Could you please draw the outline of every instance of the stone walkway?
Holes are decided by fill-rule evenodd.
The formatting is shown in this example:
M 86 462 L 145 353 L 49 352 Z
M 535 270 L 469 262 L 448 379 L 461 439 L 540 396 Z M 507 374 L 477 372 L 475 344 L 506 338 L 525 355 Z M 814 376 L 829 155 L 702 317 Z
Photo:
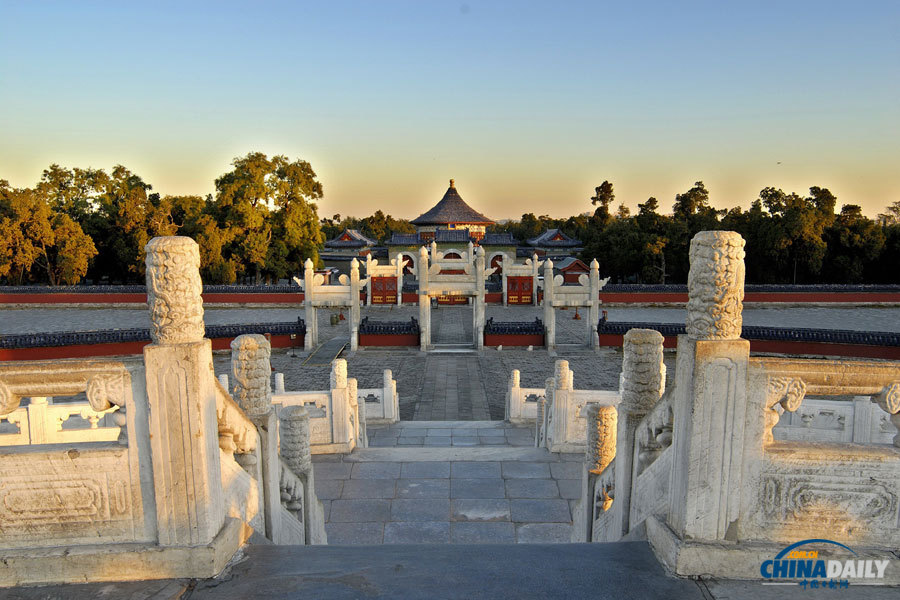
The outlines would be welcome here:
M 462 345 L 474 345 L 473 330 L 473 306 L 440 306 L 431 310 L 432 327 L 432 344 L 437 345 L 445 344 Z
M 428 354 L 425 365 L 425 374 L 415 407 L 413 419 L 418 421 L 469 420 L 489 420 L 491 416 L 487 400 L 478 357 L 471 354 Z
M 554 454 L 532 447 L 533 434 L 531 428 L 517 428 L 501 422 L 435 421 L 427 422 L 402 422 L 393 426 L 369 429 L 372 448 L 358 449 L 349 455 L 314 455 L 317 496 L 324 503 L 329 544 L 498 543 L 567 543 L 571 539 L 573 507 L 580 493 L 583 454 Z

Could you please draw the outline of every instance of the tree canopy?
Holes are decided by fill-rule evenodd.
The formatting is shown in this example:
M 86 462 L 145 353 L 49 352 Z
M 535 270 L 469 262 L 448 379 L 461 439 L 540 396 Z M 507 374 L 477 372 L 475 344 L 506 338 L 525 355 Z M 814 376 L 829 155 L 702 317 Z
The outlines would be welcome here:
M 688 190 L 675 196 L 671 214 L 661 214 L 659 201 L 654 196 L 637 205 L 639 211 L 634 216 L 622 204 L 614 215 L 609 209 L 616 199 L 612 183 L 604 181 L 589 199 L 594 212 L 561 219 L 527 213 L 519 219 L 496 225 L 491 230 L 509 232 L 523 242 L 549 228 L 557 228 L 585 243 L 581 259 L 599 261 L 602 274 L 611 276 L 615 282 L 685 283 L 689 268 L 688 256 L 690 240 L 699 230 L 726 229 L 739 232 L 747 242 L 747 282 L 755 283 L 900 283 L 900 201 L 895 202 L 876 220 L 866 218 L 857 205 L 844 205 L 836 215 L 837 198 L 827 189 L 813 186 L 805 196 L 770 187 L 762 189 L 747 211 L 737 207 L 726 210 L 711 207 L 709 192 L 700 180 Z
M 282 278 L 300 272 L 307 257 L 318 263 L 318 249 L 324 240 L 315 203 L 324 193 L 309 162 L 253 152 L 234 160 L 231 170 L 216 179 L 214 196 L 159 196 L 140 176 L 117 164 L 110 173 L 95 169 L 68 169 L 55 164 L 47 168 L 35 188 L 16 189 L 0 180 L 0 279 L 8 283 L 74 284 L 86 277 L 96 282 L 142 282 L 144 273 L 144 247 L 152 237 L 162 235 L 188 235 L 200 245 L 202 277 L 209 283 L 259 282 Z
M 33 188 L 16 188 L 0 179 L 0 282 L 8 284 L 43 283 L 58 285 L 82 281 L 123 283 L 143 281 L 144 247 L 151 237 L 162 235 L 184 235 L 194 238 L 200 246 L 202 278 L 209 283 L 256 283 L 281 279 L 300 272 L 307 257 L 320 265 L 319 250 L 326 239 L 335 237 L 344 229 L 355 229 L 382 244 L 394 233 L 414 233 L 417 229 L 409 222 L 378 210 L 368 217 L 319 218 L 316 202 L 323 197 L 323 188 L 309 162 L 253 152 L 234 159 L 230 170 L 214 180 L 214 193 L 204 196 L 160 196 L 141 176 L 118 164 L 112 170 L 72 168 L 50 165 Z M 532 213 L 492 226 L 491 232 L 508 232 L 523 242 L 555 227 L 584 242 L 581 259 L 598 259 L 602 273 L 617 282 L 682 283 L 687 280 L 689 241 L 700 230 L 727 229 L 739 232 L 746 240 L 748 283 L 900 283 L 900 201 L 893 202 L 875 219 L 866 218 L 858 205 L 844 204 L 837 213 L 838 200 L 827 188 L 811 187 L 806 195 L 766 186 L 748 208 L 715 209 L 710 202 L 710 194 L 702 180 L 673 198 L 669 215 L 661 213 L 661 202 L 654 196 L 639 204 L 634 215 L 622 201 L 613 213 L 616 197 L 612 182 L 603 181 L 585 203 L 585 213 L 559 219 Z

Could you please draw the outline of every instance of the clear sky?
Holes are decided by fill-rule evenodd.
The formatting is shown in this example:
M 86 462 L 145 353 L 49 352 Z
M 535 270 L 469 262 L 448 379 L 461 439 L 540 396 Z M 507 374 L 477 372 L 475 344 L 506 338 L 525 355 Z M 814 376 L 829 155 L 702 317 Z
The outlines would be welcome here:
M 900 1 L 837 2 L 503 2 L 379 1 L 357 2 L 24 2 L 0 0 L 0 176 L 17 186 L 33 186 L 49 163 L 105 169 L 123 163 L 164 194 L 207 194 L 235 156 L 257 151 L 309 160 L 325 187 L 319 213 L 365 216 L 378 208 L 399 217 L 414 217 L 434 205 L 454 177 L 463 199 L 496 220 L 529 212 L 562 216 L 590 210 L 589 196 L 604 178 L 613 181 L 618 199 L 633 208 L 653 194 L 668 212 L 675 195 L 703 179 L 717 207 L 747 206 L 766 185 L 804 193 L 813 184 L 830 188 L 842 203 L 858 203 L 872 217 L 900 195 Z

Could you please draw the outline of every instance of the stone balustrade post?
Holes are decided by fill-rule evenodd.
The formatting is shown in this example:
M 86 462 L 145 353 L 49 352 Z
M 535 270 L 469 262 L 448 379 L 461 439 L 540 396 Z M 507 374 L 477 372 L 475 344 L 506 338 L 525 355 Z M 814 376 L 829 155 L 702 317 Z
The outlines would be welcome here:
M 587 321 L 589 340 L 589 347 L 599 352 L 599 347 L 598 326 L 600 314 L 599 310 L 600 304 L 599 293 L 601 288 L 599 274 L 599 262 L 595 259 L 591 261 L 590 268 L 589 285 L 590 301 Z
M 474 299 L 473 314 L 473 328 L 474 346 L 476 350 L 483 350 L 484 346 L 485 304 L 485 253 L 483 247 L 479 246 L 475 252 L 474 263 L 475 280 L 476 294 Z
M 577 520 L 581 528 L 576 534 L 576 541 L 590 542 L 604 532 L 593 532 L 594 496 L 597 479 L 607 468 L 617 456 L 618 411 L 616 407 L 591 403 L 586 406 L 586 420 L 587 446 L 582 478 L 581 509 L 582 513 Z M 605 512 L 613 506 L 612 498 L 618 498 L 618 486 L 613 489 L 603 490 L 605 502 L 602 508 Z M 616 474 L 620 470 L 617 463 Z
M 553 306 L 554 296 L 554 285 L 553 262 L 548 258 L 544 263 L 543 304 L 543 311 L 545 330 L 545 344 L 548 351 L 552 351 L 556 349 L 555 332 L 556 334 L 555 311 Z
M 294 405 L 282 408 L 280 420 L 281 457 L 289 469 L 302 480 L 304 491 L 302 508 L 303 512 L 304 535 L 307 544 L 327 544 L 324 528 L 324 512 L 315 492 L 315 474 L 312 466 L 310 444 L 311 435 L 308 410 L 305 406 Z
M 538 305 L 539 278 L 540 270 L 540 265 L 537 254 L 535 252 L 532 256 L 532 305 Z
M 553 380 L 553 400 L 550 409 L 552 413 L 548 433 L 550 442 L 547 446 L 552 453 L 561 451 L 560 445 L 565 443 L 569 436 L 568 429 L 572 426 L 570 413 L 571 406 L 574 402 L 574 388 L 573 373 L 569 368 L 569 363 L 565 360 L 557 360 L 555 366 L 555 374 Z
M 359 263 L 357 259 L 353 258 L 350 264 L 350 330 L 350 343 L 351 351 L 356 351 L 358 348 L 358 332 L 360 320 L 360 284 Z
M 369 307 L 372 305 L 372 298 L 373 276 L 373 260 L 370 254 L 366 254 L 366 276 L 369 280 L 369 281 L 366 287 L 366 306 Z
M 318 331 L 317 310 L 314 305 L 315 289 L 316 288 L 314 266 L 311 259 L 307 259 L 304 264 L 304 306 L 306 326 L 306 332 L 304 340 L 304 344 L 305 350 L 310 351 L 316 348 L 318 344 Z
M 418 297 L 419 307 L 420 339 L 420 351 L 427 352 L 431 345 L 431 314 L 430 297 L 428 294 L 428 280 L 429 262 L 427 249 L 423 246 L 419 251 L 418 279 L 419 293 Z M 436 255 L 436 244 L 432 243 L 432 256 Z
M 745 416 L 747 405 L 749 342 L 740 338 L 742 325 L 742 303 L 744 291 L 744 241 L 738 233 L 726 231 L 703 231 L 694 236 L 690 246 L 689 297 L 686 335 L 679 336 L 675 389 L 673 399 L 673 466 L 670 482 L 670 500 L 667 521 L 673 532 L 681 539 L 712 540 L 735 539 L 741 504 Z
M 232 397 L 256 426 L 260 439 L 259 452 L 262 464 L 248 465 L 242 456 L 235 457 L 248 472 L 254 472 L 262 490 L 265 513 L 265 533 L 267 538 L 274 540 L 279 526 L 280 486 L 280 464 L 278 460 L 278 435 L 276 414 L 272 405 L 271 376 L 271 346 L 265 336 L 257 334 L 245 334 L 234 339 L 231 344 L 231 362 L 234 385 Z M 283 391 L 283 374 L 281 380 Z
M 275 373 L 275 394 L 282 394 L 286 392 L 285 384 L 284 373 Z
M 521 410 L 521 399 L 519 390 L 520 386 L 520 371 L 517 369 L 513 369 L 510 374 L 506 398 L 505 420 L 509 422 L 522 417 Z
M 167 546 L 195 546 L 209 544 L 222 528 L 225 516 L 219 449 L 216 404 L 216 382 L 212 369 L 211 343 L 204 336 L 202 285 L 199 272 L 200 261 L 198 244 L 188 237 L 156 237 L 146 245 L 146 279 L 152 343 L 144 347 L 146 387 L 150 418 L 149 428 L 159 545 Z
M 501 267 L 501 285 L 503 304 L 504 307 L 508 306 L 508 296 L 507 291 L 508 285 L 507 272 L 508 268 L 507 261 L 508 257 L 504 252 L 501 256 L 500 269 Z M 509 262 L 509 266 L 514 265 L 515 259 Z
M 392 422 L 399 422 L 399 401 L 396 390 L 396 382 L 393 378 L 391 369 L 384 369 L 383 374 L 382 401 L 384 408 L 384 418 Z
M 404 274 L 404 266 L 401 253 L 398 253 L 396 259 L 396 273 L 397 295 L 396 303 L 398 307 L 402 305 L 403 278 Z
M 666 372 L 663 351 L 664 338 L 658 331 L 646 329 L 631 329 L 624 336 L 619 412 L 617 438 L 617 461 L 615 475 L 616 505 L 613 509 L 613 518 L 605 541 L 616 541 L 628 532 L 634 465 L 635 432 L 642 419 L 652 410 L 664 392 Z
M 330 379 L 330 392 L 332 399 L 331 424 L 334 444 L 345 444 L 348 453 L 353 449 L 355 442 L 355 426 L 350 416 L 354 410 L 353 402 L 350 396 L 350 385 L 347 374 L 347 363 L 345 359 L 335 359 L 332 364 L 332 369 Z

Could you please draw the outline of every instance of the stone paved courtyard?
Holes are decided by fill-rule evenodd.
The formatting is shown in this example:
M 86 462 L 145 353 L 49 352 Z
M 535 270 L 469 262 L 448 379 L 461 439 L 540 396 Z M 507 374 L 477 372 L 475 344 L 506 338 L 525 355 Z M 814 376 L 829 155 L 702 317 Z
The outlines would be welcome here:
M 350 455 L 314 455 L 317 494 L 325 507 L 328 544 L 487 543 L 565 543 L 570 541 L 574 506 L 580 492 L 583 454 L 552 454 L 544 449 L 533 448 L 533 431 L 529 428 L 514 427 L 501 422 L 426 421 L 369 429 L 370 449 L 358 449 Z
M 552 375 L 554 359 L 542 348 L 530 352 L 522 348 L 487 349 L 482 353 L 420 355 L 417 348 L 404 349 L 363 349 L 352 355 L 346 351 L 343 356 L 348 359 L 350 376 L 358 378 L 361 388 L 381 386 L 382 370 L 390 367 L 398 384 L 401 418 L 405 420 L 498 420 L 503 418 L 505 390 L 511 369 L 521 370 L 521 384 L 526 387 L 542 387 L 546 378 Z M 11 333 L 137 327 L 148 326 L 147 309 L 85 308 L 7 310 L 0 312 L 0 333 Z M 822 327 L 900 331 L 900 308 L 851 308 L 795 307 L 791 308 L 749 308 L 744 310 L 744 323 L 784 326 Z M 621 365 L 621 350 L 604 347 L 596 354 L 576 346 L 585 340 L 585 320 L 573 320 L 574 311 L 557 311 L 559 357 L 569 360 L 578 389 L 616 389 Z M 276 349 L 272 357 L 273 370 L 284 373 L 287 390 L 327 389 L 330 367 L 303 365 L 302 353 Z M 463 344 L 471 341 L 472 307 L 443 307 L 431 309 L 435 344 Z M 208 324 L 288 321 L 303 315 L 299 308 L 208 308 L 204 314 Z M 677 308 L 614 308 L 608 308 L 610 320 L 684 322 L 684 310 Z M 500 320 L 526 321 L 542 316 L 540 307 L 515 307 L 487 306 L 487 316 Z M 381 321 L 418 318 L 418 306 L 382 307 L 362 308 L 362 315 Z M 348 335 L 348 321 L 342 321 L 336 326 L 330 325 L 331 311 L 323 310 L 319 312 L 320 337 L 323 342 L 337 335 Z M 216 373 L 228 373 L 230 369 L 228 352 L 220 352 L 214 357 Z M 666 361 L 671 373 L 674 368 L 674 353 L 667 353 Z

